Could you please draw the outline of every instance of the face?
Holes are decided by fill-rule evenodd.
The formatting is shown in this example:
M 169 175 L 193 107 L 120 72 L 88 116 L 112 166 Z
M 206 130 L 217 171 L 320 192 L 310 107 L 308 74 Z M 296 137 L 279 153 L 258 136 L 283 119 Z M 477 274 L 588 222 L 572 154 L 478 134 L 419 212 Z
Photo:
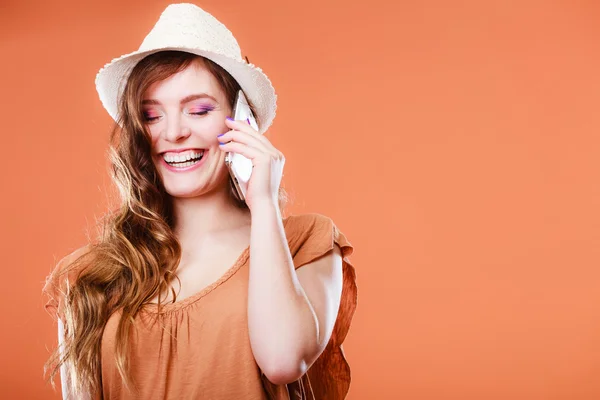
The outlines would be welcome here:
M 225 152 L 220 150 L 217 136 L 229 130 L 225 123 L 226 117 L 231 115 L 231 108 L 226 99 L 225 94 L 214 77 L 201 63 L 193 62 L 187 68 L 163 81 L 152 84 L 143 95 L 143 117 L 152 138 L 153 160 L 158 172 L 161 176 L 167 192 L 174 197 L 195 197 L 225 187 L 228 183 L 228 172 L 225 162 Z

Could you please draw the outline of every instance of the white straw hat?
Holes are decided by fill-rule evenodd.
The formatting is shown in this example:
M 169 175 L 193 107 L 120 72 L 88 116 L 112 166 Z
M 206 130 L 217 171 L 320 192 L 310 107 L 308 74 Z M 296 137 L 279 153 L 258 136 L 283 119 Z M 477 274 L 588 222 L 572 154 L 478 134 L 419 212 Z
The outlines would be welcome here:
M 199 55 L 209 59 L 221 66 L 238 82 L 247 97 L 254 106 L 259 124 L 259 131 L 262 135 L 271 125 L 276 113 L 276 104 L 277 96 L 269 79 L 259 67 L 247 62 L 242 58 L 240 48 L 232 33 L 214 17 L 196 5 L 183 3 L 184 4 L 172 4 L 166 7 L 155 25 L 145 38 L 138 50 L 116 58 L 99 70 L 96 76 L 95 83 L 102 104 L 114 120 L 118 120 L 118 104 L 131 71 L 136 64 L 146 56 L 164 50 L 179 50 Z

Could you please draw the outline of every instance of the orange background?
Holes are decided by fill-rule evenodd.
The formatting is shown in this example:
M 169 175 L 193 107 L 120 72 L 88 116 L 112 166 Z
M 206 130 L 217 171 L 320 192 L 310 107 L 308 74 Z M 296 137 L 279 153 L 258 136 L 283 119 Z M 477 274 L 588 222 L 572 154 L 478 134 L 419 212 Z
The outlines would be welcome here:
M 246 56 L 269 75 L 279 95 L 279 110 L 268 137 L 287 157 L 284 184 L 295 198 L 289 212 L 318 212 L 331 216 L 357 249 L 353 258 L 358 273 L 359 305 L 345 347 L 354 374 L 349 399 L 600 399 L 600 6 L 594 1 L 531 2 L 431 1 L 235 1 L 212 0 L 198 3 L 233 30 Z M 168 3 L 164 1 L 1 1 L 0 6 L 2 173 L 2 232 L 3 276 L 0 287 L 3 322 L 0 332 L 0 398 L 59 399 L 42 380 L 42 366 L 56 340 L 56 326 L 43 309 L 42 284 L 55 261 L 85 242 L 85 232 L 106 209 L 109 187 L 105 154 L 111 121 L 99 102 L 93 83 L 97 70 L 113 58 L 136 49 Z

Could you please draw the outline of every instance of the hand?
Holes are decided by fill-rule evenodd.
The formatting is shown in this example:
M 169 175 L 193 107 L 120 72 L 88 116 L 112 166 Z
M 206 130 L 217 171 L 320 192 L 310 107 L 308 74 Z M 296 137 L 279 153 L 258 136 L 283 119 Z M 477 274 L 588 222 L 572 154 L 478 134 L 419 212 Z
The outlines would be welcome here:
M 252 205 L 262 201 L 273 202 L 277 207 L 278 203 L 279 188 L 282 179 L 285 160 L 284 155 L 272 145 L 265 136 L 260 134 L 245 121 L 237 121 L 226 119 L 226 125 L 232 129 L 218 137 L 221 151 L 239 153 L 252 161 L 253 168 L 246 195 L 246 203 L 252 211 Z

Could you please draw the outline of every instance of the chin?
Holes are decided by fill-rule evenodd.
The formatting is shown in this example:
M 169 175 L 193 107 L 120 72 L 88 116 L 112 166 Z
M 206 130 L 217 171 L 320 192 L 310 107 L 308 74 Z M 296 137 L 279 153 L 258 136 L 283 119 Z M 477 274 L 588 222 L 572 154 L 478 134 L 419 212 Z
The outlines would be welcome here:
M 194 185 L 190 183 L 184 185 L 182 181 L 181 184 L 175 184 L 172 182 L 169 184 L 165 182 L 165 189 L 167 193 L 173 197 L 188 198 L 196 197 L 201 195 L 205 193 L 207 189 L 200 187 L 196 184 Z

